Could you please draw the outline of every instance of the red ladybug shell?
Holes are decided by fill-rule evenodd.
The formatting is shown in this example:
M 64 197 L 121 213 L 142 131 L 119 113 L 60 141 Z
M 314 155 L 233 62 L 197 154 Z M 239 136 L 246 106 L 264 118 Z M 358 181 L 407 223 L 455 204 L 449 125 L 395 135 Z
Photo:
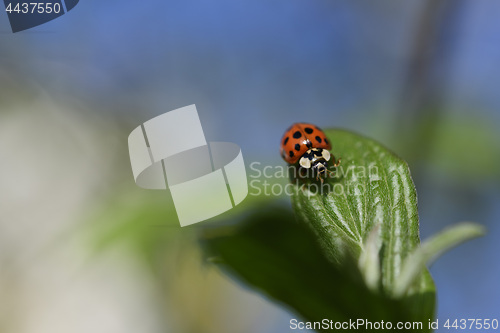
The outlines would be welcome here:
M 287 129 L 281 140 L 281 155 L 286 162 L 294 165 L 306 151 L 312 148 L 321 148 L 331 150 L 331 145 L 323 131 L 313 124 L 305 123 L 296 123 Z

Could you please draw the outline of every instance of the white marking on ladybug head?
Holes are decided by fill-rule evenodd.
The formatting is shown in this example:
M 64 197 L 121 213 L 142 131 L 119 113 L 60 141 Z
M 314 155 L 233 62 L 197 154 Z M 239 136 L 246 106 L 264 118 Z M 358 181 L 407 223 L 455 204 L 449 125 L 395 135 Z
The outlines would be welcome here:
M 307 169 L 311 167 L 311 163 L 310 159 L 305 157 L 301 157 L 301 159 L 299 161 L 299 165 L 302 167 Z
M 323 149 L 322 154 L 323 158 L 327 161 L 329 161 L 331 156 L 329 151 L 325 149 Z

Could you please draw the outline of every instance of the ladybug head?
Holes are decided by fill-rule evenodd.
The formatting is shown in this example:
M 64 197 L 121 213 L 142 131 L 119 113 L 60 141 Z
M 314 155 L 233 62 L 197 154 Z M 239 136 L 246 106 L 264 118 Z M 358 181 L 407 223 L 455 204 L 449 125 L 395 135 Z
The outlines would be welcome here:
M 315 171 L 318 175 L 322 175 L 326 174 L 327 168 L 327 162 L 324 160 L 323 160 L 319 159 L 321 160 L 316 160 L 311 167 L 313 171 Z

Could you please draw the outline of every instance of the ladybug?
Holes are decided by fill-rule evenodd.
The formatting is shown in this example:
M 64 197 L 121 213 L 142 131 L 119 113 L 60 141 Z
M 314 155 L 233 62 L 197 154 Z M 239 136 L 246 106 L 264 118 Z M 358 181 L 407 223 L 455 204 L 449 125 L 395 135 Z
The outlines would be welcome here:
M 336 163 L 334 156 L 329 152 L 331 145 L 324 132 L 315 125 L 307 123 L 295 123 L 286 130 L 281 141 L 281 155 L 286 162 L 290 164 L 295 164 L 298 162 L 299 167 L 308 170 L 312 170 L 316 175 L 316 179 L 320 179 L 322 183 L 324 178 L 328 173 L 332 173 L 328 169 L 328 161 L 332 158 L 334 168 L 340 164 L 340 158 Z

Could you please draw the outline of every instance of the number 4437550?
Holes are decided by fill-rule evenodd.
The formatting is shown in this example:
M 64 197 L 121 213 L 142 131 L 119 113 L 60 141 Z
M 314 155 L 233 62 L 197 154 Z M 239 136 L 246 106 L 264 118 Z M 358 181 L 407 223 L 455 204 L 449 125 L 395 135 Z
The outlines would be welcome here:
M 487 330 L 491 329 L 495 330 L 498 329 L 499 325 L 498 319 L 456 319 L 452 322 L 449 318 L 443 326 L 448 329 L 465 329 L 472 330 L 470 329 L 481 330 Z
M 30 3 L 17 3 L 13 8 L 12 3 L 8 4 L 6 8 L 6 12 L 10 13 L 14 12 L 15 13 L 29 14 L 27 13 L 36 14 L 34 13 L 43 14 L 49 14 L 54 13 L 56 14 L 61 12 L 61 3 L 40 3 L 32 2 Z

